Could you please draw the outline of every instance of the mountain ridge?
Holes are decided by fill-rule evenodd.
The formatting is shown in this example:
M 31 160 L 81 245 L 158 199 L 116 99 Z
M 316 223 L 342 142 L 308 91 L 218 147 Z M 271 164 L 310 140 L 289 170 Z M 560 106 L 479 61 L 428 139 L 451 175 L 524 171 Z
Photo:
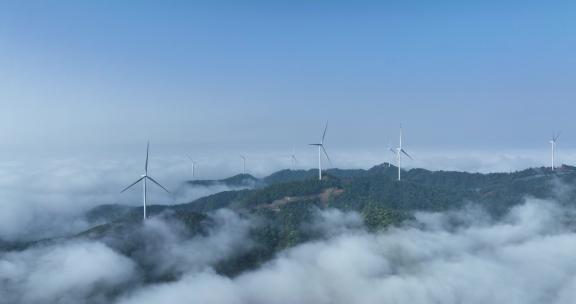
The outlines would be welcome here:
M 188 238 L 205 235 L 217 223 L 212 219 L 213 215 L 223 209 L 230 209 L 240 217 L 256 223 L 249 231 L 250 238 L 258 245 L 245 252 L 240 252 L 215 266 L 216 271 L 227 276 L 234 276 L 268 261 L 283 250 L 320 237 L 308 228 L 318 212 L 329 208 L 359 214 L 367 229 L 373 231 L 384 229 L 410 219 L 415 211 L 427 211 L 440 212 L 472 203 L 480 205 L 493 215 L 500 216 L 512 207 L 522 203 L 526 196 L 541 198 L 555 198 L 565 204 L 575 204 L 576 192 L 572 187 L 566 187 L 559 196 L 558 185 L 574 185 L 576 181 L 576 167 L 564 166 L 554 171 L 547 168 L 532 168 L 510 173 L 494 173 L 490 174 L 412 169 L 404 172 L 402 181 L 396 180 L 397 168 L 393 166 L 379 165 L 366 170 L 329 169 L 325 171 L 322 180 L 318 180 L 315 170 L 282 170 L 260 179 L 249 175 L 238 175 L 222 180 L 198 181 L 194 183 L 184 182 L 185 185 L 203 186 L 225 183 L 236 186 L 252 184 L 250 188 L 218 192 L 186 203 L 171 205 L 150 205 L 147 210 L 150 218 L 180 225 Z M 118 252 L 128 256 L 139 256 L 148 247 L 141 207 L 110 204 L 95 207 L 86 213 L 87 220 L 94 223 L 92 227 L 82 232 L 62 237 L 25 243 L 0 242 L 0 250 L 23 250 L 29 247 L 63 241 L 84 239 L 101 241 Z M 178 277 L 177 273 L 158 276 L 148 269 L 146 258 L 137 258 L 147 281 L 155 282 L 168 281 Z

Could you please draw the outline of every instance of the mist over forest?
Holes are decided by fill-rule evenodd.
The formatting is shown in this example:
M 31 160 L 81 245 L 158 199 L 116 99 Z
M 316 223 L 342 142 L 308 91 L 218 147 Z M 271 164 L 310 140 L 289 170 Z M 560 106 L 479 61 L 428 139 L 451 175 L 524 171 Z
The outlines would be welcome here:
M 74 196 L 85 199 L 86 205 L 71 207 L 73 202 L 52 210 L 55 219 L 69 218 L 66 222 L 50 220 L 50 214 L 41 214 L 25 205 L 5 205 L 5 214 L 29 216 L 31 223 L 5 216 L 0 244 L 0 303 L 177 303 L 183 301 L 210 303 L 466 303 L 506 302 L 515 303 L 571 303 L 576 285 L 576 264 L 570 256 L 576 246 L 574 188 L 571 181 L 576 180 L 576 169 L 565 165 L 553 172 L 546 168 L 536 168 L 510 173 L 485 174 L 411 169 L 404 172 L 402 182 L 396 181 L 397 167 L 384 164 L 365 170 L 328 169 L 320 182 L 315 170 L 282 170 L 262 178 L 242 175 L 220 180 L 190 180 L 180 184 L 176 192 L 182 201 L 149 206 L 150 219 L 141 221 L 141 206 L 108 202 L 109 194 L 99 196 L 96 204 L 87 203 L 95 197 L 91 191 L 86 196 L 80 191 Z M 67 208 L 75 210 L 65 217 L 58 213 Z

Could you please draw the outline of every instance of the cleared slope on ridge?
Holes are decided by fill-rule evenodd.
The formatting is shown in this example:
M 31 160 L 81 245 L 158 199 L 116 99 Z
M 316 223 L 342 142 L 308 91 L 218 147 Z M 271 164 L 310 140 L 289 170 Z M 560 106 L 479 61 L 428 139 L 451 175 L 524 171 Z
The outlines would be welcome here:
M 484 204 L 501 212 L 512 205 L 519 203 L 527 195 L 543 198 L 552 196 L 558 184 L 572 184 L 576 179 L 575 167 L 563 166 L 553 172 L 548 168 L 533 168 L 511 173 L 492 173 L 488 174 L 448 171 L 431 171 L 423 169 L 412 169 L 404 172 L 402 182 L 396 182 L 397 166 L 379 165 L 366 170 L 360 169 L 349 170 L 328 169 L 325 174 L 332 178 L 331 183 L 337 182 L 336 187 L 342 189 L 342 194 L 328 199 L 329 206 L 350 210 L 362 211 L 367 204 L 384 208 L 406 211 L 419 209 L 426 210 L 441 210 L 459 205 L 470 201 Z M 247 175 L 238 175 L 222 180 L 202 180 L 185 182 L 184 185 L 208 185 L 223 184 L 231 186 L 244 186 L 239 190 L 223 191 L 197 199 L 189 203 L 168 206 L 156 205 L 149 206 L 150 214 L 157 214 L 166 210 L 182 210 L 198 212 L 209 212 L 222 208 L 243 209 L 265 204 L 285 198 L 308 196 L 312 194 L 318 195 L 330 185 L 326 179 L 320 182 L 316 179 L 317 171 L 312 170 L 282 170 L 260 179 Z M 93 209 L 87 214 L 87 218 L 95 223 L 110 221 L 141 212 L 141 207 L 130 207 L 118 205 L 103 205 Z

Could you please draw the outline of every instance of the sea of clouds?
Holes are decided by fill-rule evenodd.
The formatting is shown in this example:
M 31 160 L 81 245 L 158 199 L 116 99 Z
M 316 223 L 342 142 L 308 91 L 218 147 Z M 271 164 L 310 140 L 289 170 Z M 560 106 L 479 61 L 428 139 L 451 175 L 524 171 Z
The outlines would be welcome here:
M 144 169 L 144 159 L 102 160 L 66 159 L 34 162 L 13 161 L 9 162 L 0 162 L 0 205 L 2 209 L 0 213 L 0 240 L 28 240 L 60 236 L 82 231 L 91 226 L 82 215 L 93 207 L 108 204 L 120 204 L 132 206 L 142 206 L 142 187 L 140 183 L 124 193 L 119 192 L 139 178 Z M 173 192 L 169 194 L 149 182 L 148 193 L 149 204 L 172 204 L 187 203 L 201 197 L 223 191 L 243 189 L 245 186 L 232 187 L 217 183 L 209 186 L 187 186 L 183 183 L 192 179 L 190 167 L 187 159 L 180 157 L 157 158 L 150 164 L 149 173 L 156 180 Z
M 204 235 L 189 235 L 183 224 L 158 217 L 146 222 L 135 234 L 147 237 L 146 247 L 126 257 L 105 241 L 77 238 L 41 243 L 20 251 L 0 252 L 0 303 L 144 303 L 305 303 L 488 303 L 557 304 L 572 303 L 576 296 L 576 237 L 574 225 L 575 210 L 554 201 L 528 198 L 524 204 L 514 207 L 504 217 L 496 219 L 477 206 L 441 213 L 415 213 L 414 219 L 383 231 L 372 233 L 366 230 L 359 215 L 330 209 L 321 211 L 307 229 L 315 229 L 323 237 L 281 252 L 266 264 L 234 277 L 224 276 L 216 272 L 215 265 L 257 245 L 247 232 L 259 222 L 224 209 L 214 213 L 209 218 L 216 224 Z M 83 213 L 98 205 L 117 203 L 138 206 L 142 197 L 139 189 L 119 195 L 119 190 L 139 177 L 143 168 L 141 160 L 88 160 L 69 159 L 37 162 L 0 162 L 0 241 L 27 241 L 75 234 L 91 227 L 82 217 Z M 507 171 L 502 168 L 522 169 L 538 163 L 537 158 L 493 157 L 478 157 L 474 162 L 444 154 L 435 156 L 429 153 L 428 160 L 436 159 L 435 166 L 454 166 L 459 160 L 471 167 L 483 167 L 488 171 Z M 150 174 L 172 190 L 191 178 L 189 165 L 183 157 L 152 158 Z M 188 202 L 205 195 L 231 189 L 223 185 L 179 190 L 179 196 L 167 195 L 151 187 L 151 203 L 168 204 Z M 202 167 L 206 178 L 226 177 L 237 173 L 237 166 L 225 162 Z M 144 262 L 159 277 L 176 274 L 173 279 L 163 283 L 152 283 L 144 279 L 141 267 Z M 277 163 L 267 165 L 264 161 L 250 170 L 254 175 L 263 176 L 283 167 Z M 371 167 L 348 157 L 341 167 Z
M 372 233 L 365 230 L 359 214 L 330 210 L 319 211 L 310 228 L 323 233 L 321 238 L 281 252 L 268 263 L 234 277 L 221 276 L 214 269 L 214 264 L 254 245 L 247 232 L 255 222 L 224 209 L 211 215 L 217 225 L 206 234 L 187 238 L 178 223 L 169 223 L 159 217 L 149 221 L 141 228 L 149 238 L 149 245 L 133 256 L 124 256 L 100 241 L 77 239 L 35 246 L 26 250 L 0 253 L 0 303 L 206 303 L 271 304 L 279 303 L 468 303 L 569 304 L 576 298 L 576 237 L 573 220 L 574 210 L 546 200 L 527 199 L 524 204 L 514 207 L 503 218 L 493 219 L 478 206 L 441 213 L 417 212 L 412 220 L 380 232 Z M 143 256 L 158 273 L 177 271 L 178 276 L 169 282 L 157 283 L 143 282 L 138 266 Z
M 120 190 L 140 177 L 143 172 L 145 154 L 128 158 L 101 159 L 95 158 L 40 159 L 0 161 L 0 196 L 2 211 L 0 215 L 0 240 L 33 239 L 63 235 L 81 231 L 89 227 L 82 215 L 93 207 L 105 204 L 141 205 L 141 187 L 137 186 L 121 194 Z M 479 172 L 506 172 L 524 169 L 528 167 L 546 165 L 547 155 L 545 151 L 536 152 L 514 151 L 496 153 L 482 152 L 451 152 L 411 151 L 415 161 L 405 161 L 406 168 L 422 167 L 434 170 L 457 170 Z M 200 197 L 227 190 L 236 190 L 241 188 L 217 184 L 206 187 L 182 187 L 184 181 L 191 180 L 191 164 L 187 156 L 153 155 L 150 160 L 149 174 L 174 193 L 168 194 L 154 185 L 149 186 L 149 203 L 166 205 L 190 202 Z M 221 179 L 240 173 L 242 166 L 240 159 L 226 154 L 200 155 L 195 158 L 199 161 L 196 179 Z M 352 152 L 334 152 L 332 156 L 334 166 L 341 168 L 366 168 L 385 162 L 393 162 L 395 156 L 384 149 L 382 153 Z M 290 166 L 289 153 L 253 153 L 248 156 L 247 166 L 249 174 L 262 177 Z M 316 167 L 316 154 L 299 151 L 297 169 L 308 169 Z M 576 160 L 576 153 L 564 151 L 561 160 Z M 55 221 L 66 225 L 54 225 Z

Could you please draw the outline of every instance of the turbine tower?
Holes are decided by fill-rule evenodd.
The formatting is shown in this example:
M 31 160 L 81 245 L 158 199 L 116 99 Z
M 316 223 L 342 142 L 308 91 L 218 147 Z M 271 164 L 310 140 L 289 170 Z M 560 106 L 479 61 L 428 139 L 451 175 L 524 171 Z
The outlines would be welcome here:
M 295 154 L 295 150 L 294 147 L 292 153 L 290 157 L 291 165 L 291 169 L 294 171 L 296 167 L 297 161 L 297 159 Z
M 195 172 L 197 163 L 192 157 L 188 156 L 189 159 L 191 163 L 191 167 L 192 177 L 194 180 L 195 176 Z
M 331 163 L 331 161 L 324 147 L 324 140 L 325 138 L 328 125 L 327 121 L 326 123 L 322 137 L 320 143 L 313 144 L 309 144 L 309 145 L 318 147 L 318 168 L 319 180 L 323 179 L 322 178 L 322 152 L 323 152 L 329 162 Z
M 243 169 L 242 174 L 245 175 L 246 173 L 246 157 L 244 155 L 240 155 L 241 160 L 242 158 L 243 164 Z
M 412 160 L 412 157 L 403 149 L 402 144 L 402 125 L 400 125 L 399 144 L 399 146 L 395 149 L 390 148 L 390 151 L 395 154 L 396 154 L 397 165 L 398 169 L 398 181 L 401 181 L 401 170 L 402 158 L 402 154 L 406 155 L 408 158 Z
M 171 193 L 166 188 L 161 185 L 155 180 L 152 177 L 148 176 L 148 171 L 149 149 L 149 142 L 147 143 L 146 158 L 144 172 L 144 173 L 140 178 L 130 185 L 121 191 L 122 194 L 124 192 L 135 185 L 141 181 L 143 181 L 143 219 L 146 220 L 147 218 L 146 207 L 147 209 L 147 180 L 149 180 L 160 187 L 168 193 Z
M 553 172 L 555 168 L 555 153 L 558 137 L 559 139 L 560 133 L 555 134 L 557 135 L 553 135 L 551 141 L 550 139 L 551 149 L 551 168 Z

